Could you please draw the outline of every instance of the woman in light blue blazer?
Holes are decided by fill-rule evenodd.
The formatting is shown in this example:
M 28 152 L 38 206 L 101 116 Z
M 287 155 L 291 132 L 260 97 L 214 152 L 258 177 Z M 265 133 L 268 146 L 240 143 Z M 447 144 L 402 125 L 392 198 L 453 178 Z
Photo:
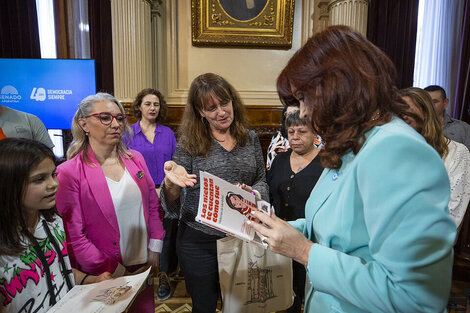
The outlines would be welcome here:
M 344 26 L 335 26 L 313 36 L 291 59 L 278 78 L 278 91 L 282 99 L 296 97 L 301 105 L 301 113 L 310 118 L 313 128 L 326 142 L 320 154 L 325 169 L 306 204 L 305 218 L 289 224 L 278 218 L 255 213 L 257 217 L 269 227 L 253 223 L 256 230 L 262 235 L 272 251 L 291 257 L 306 266 L 310 286 L 305 299 L 305 312 L 442 312 L 445 308 L 451 285 L 452 247 L 456 230 L 455 225 L 448 216 L 449 182 L 443 163 L 436 151 L 418 134 L 401 119 L 406 107 L 398 95 L 395 85 L 396 70 L 387 56 L 356 31 Z

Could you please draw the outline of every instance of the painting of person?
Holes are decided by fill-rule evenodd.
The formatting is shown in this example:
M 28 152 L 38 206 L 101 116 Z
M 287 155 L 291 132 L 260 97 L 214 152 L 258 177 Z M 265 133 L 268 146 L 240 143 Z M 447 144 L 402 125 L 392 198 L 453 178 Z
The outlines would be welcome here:
M 220 4 L 225 12 L 231 17 L 238 20 L 245 21 L 253 19 L 258 16 L 262 12 L 263 12 L 269 1 L 267 0 L 242 0 L 244 1 L 236 0 L 219 0 Z

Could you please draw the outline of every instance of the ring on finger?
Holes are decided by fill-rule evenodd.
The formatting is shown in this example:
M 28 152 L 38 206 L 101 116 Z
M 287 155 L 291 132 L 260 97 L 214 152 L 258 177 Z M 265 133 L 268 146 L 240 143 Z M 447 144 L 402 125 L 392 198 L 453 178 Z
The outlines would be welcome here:
M 265 244 L 268 245 L 267 239 L 269 239 L 267 237 L 263 237 L 261 241 L 263 241 L 261 242 Z

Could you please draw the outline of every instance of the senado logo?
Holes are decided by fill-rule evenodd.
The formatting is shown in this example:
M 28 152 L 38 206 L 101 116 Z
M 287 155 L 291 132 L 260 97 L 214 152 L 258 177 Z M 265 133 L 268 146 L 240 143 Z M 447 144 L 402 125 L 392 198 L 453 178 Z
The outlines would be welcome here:
M 3 87 L 0 92 L 0 100 L 2 103 L 19 102 L 21 99 L 21 94 L 20 96 L 16 88 L 10 85 L 7 85 Z
M 30 99 L 38 101 L 44 101 L 46 98 L 46 93 L 45 89 L 41 87 L 39 88 L 34 87 L 31 93 L 30 98 Z

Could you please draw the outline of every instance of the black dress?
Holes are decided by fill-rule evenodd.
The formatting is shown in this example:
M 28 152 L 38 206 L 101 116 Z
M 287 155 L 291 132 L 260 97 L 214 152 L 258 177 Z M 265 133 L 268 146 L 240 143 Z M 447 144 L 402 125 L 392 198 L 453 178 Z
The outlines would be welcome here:
M 305 217 L 305 204 L 314 186 L 321 175 L 323 168 L 320 163 L 320 159 L 317 155 L 304 169 L 297 173 L 293 172 L 290 165 L 290 158 L 292 151 L 289 151 L 278 154 L 273 161 L 272 166 L 267 175 L 267 180 L 270 191 L 270 203 L 274 206 L 276 215 L 281 218 L 290 221 Z
M 305 204 L 310 195 L 312 190 L 322 173 L 323 169 L 320 163 L 320 159 L 317 155 L 304 169 L 297 173 L 293 172 L 290 165 L 290 158 L 292 150 L 278 154 L 275 158 L 267 175 L 267 180 L 270 191 L 270 202 L 274 207 L 277 216 L 287 221 L 290 221 L 305 217 Z M 306 272 L 304 265 L 298 263 L 293 261 L 293 288 L 296 295 L 293 306 L 286 311 L 289 313 L 300 313 L 302 301 L 304 297 Z

